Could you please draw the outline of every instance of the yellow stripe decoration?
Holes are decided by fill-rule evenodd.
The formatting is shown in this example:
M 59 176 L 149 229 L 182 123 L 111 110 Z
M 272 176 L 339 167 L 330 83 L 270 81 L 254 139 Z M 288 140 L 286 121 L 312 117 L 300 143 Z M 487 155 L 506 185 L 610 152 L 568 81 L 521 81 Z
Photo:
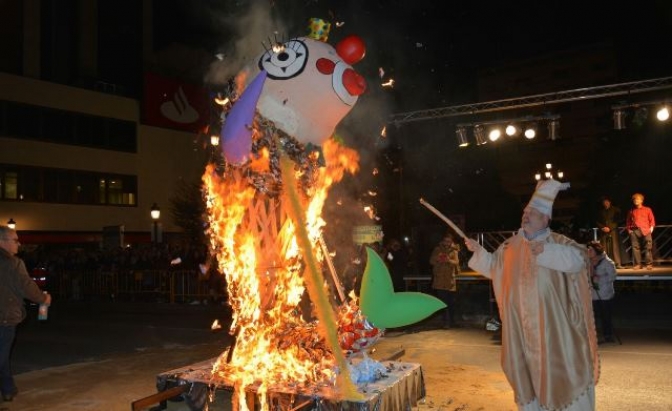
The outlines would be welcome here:
M 347 361 L 338 341 L 337 320 L 324 287 L 324 279 L 313 250 L 311 242 L 306 228 L 305 213 L 302 208 L 295 179 L 293 162 L 283 153 L 280 158 L 280 163 L 284 192 L 290 202 L 289 212 L 296 225 L 296 234 L 297 242 L 302 251 L 306 266 L 303 276 L 309 296 L 315 307 L 315 311 L 318 319 L 318 330 L 334 354 L 339 371 L 337 381 L 339 391 L 345 400 L 360 400 L 365 397 L 357 391 L 357 387 L 351 380 Z

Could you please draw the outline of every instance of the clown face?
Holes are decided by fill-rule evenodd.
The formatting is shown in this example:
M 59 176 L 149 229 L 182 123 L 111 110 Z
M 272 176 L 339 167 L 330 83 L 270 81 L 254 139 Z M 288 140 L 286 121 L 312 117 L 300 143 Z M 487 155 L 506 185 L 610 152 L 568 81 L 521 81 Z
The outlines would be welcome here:
M 282 130 L 303 143 L 311 143 L 319 145 L 333 134 L 335 127 L 352 108 L 366 87 L 364 79 L 350 65 L 363 58 L 365 53 L 363 44 L 358 37 L 352 36 L 343 40 L 336 48 L 324 42 L 306 38 L 293 39 L 266 52 L 257 58 L 255 63 L 245 68 L 246 78 L 252 80 L 263 70 L 268 74 L 257 104 L 257 109 L 261 115 L 271 120 Z

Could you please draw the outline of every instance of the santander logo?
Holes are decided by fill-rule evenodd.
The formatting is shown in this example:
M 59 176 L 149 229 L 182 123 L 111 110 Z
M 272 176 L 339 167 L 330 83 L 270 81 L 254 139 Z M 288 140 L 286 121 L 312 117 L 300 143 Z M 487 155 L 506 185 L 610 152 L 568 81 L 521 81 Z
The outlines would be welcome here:
M 178 88 L 172 99 L 161 104 L 160 109 L 162 115 L 172 121 L 181 124 L 188 124 L 196 122 L 199 118 L 199 112 L 190 105 L 187 97 L 182 88 L 183 87 L 178 87 Z

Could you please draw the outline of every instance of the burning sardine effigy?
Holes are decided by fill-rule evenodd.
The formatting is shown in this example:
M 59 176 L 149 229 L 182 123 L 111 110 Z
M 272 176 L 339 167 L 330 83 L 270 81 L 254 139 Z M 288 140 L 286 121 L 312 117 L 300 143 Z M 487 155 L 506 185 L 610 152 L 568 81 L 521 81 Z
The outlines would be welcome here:
M 359 394 L 348 374 L 347 353 L 369 347 L 388 327 L 406 324 L 387 320 L 379 310 L 371 310 L 379 324 L 369 321 L 365 310 L 360 312 L 356 299 L 335 298 L 325 285 L 323 266 L 328 256 L 324 247 L 318 246 L 325 223 L 321 215 L 330 187 L 348 173 L 358 172 L 358 153 L 332 138 L 336 126 L 352 108 L 366 88 L 364 78 L 352 67 L 365 56 L 364 42 L 357 36 L 346 36 L 334 47 L 327 43 L 323 30 L 313 30 L 311 35 L 268 44 L 265 50 L 238 74 L 236 97 L 222 117 L 221 142 L 223 164 L 209 164 L 203 176 L 208 216 L 208 230 L 211 251 L 216 259 L 218 271 L 225 276 L 233 318 L 230 330 L 237 340 L 214 366 L 213 375 L 225 375 L 234 387 L 234 409 L 246 409 L 244 390 L 254 385 L 262 409 L 267 409 L 264 398 L 268 388 L 281 384 L 332 384 L 343 398 L 356 399 Z M 360 298 L 373 307 L 417 294 L 398 296 L 388 287 L 389 274 L 385 269 L 382 275 L 364 276 L 382 282 L 382 287 L 362 286 L 370 291 Z M 425 294 L 415 297 L 424 302 L 422 315 L 413 307 L 418 321 L 442 307 L 441 302 Z M 337 273 L 331 272 L 334 282 L 339 286 Z M 318 23 L 313 28 L 323 29 L 325 23 Z M 382 267 L 372 262 L 376 273 Z M 311 304 L 304 304 L 306 293 Z

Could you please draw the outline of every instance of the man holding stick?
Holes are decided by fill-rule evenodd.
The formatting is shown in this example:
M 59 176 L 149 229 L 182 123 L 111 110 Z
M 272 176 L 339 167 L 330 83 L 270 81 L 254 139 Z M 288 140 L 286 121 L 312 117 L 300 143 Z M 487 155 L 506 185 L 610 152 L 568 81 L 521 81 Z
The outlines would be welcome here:
M 520 230 L 491 253 L 485 250 L 476 240 L 465 238 L 465 245 L 473 254 L 467 265 L 491 280 L 503 324 L 501 362 L 505 374 L 513 389 L 518 409 L 524 411 L 553 410 L 590 411 L 595 409 L 595 388 L 599 375 L 599 363 L 592 305 L 586 248 L 574 241 L 549 229 L 553 202 L 559 190 L 568 188 L 569 184 L 552 180 L 540 181 L 530 201 L 523 212 Z

